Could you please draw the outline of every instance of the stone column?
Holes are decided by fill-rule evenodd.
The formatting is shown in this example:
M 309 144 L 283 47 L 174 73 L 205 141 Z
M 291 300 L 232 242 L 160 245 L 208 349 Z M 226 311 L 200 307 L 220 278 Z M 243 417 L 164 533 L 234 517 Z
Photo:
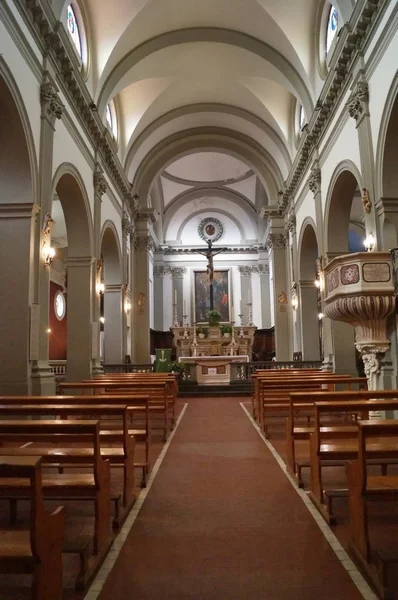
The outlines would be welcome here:
M 124 210 L 122 221 L 122 362 L 124 362 L 124 358 L 128 353 L 131 359 L 131 343 L 132 297 L 130 267 L 130 259 L 131 241 L 134 234 L 134 227 L 130 213 L 134 205 L 134 201 L 133 196 L 129 195 L 125 199 L 125 204 L 131 210 Z
M 286 240 L 286 237 L 283 229 L 275 228 L 276 230 L 270 233 L 267 240 L 267 245 L 269 253 L 269 262 L 273 275 L 273 288 L 272 293 L 274 297 L 275 315 L 275 341 L 276 357 L 277 361 L 288 361 L 292 359 L 291 346 L 289 336 L 289 320 L 287 290 Z
M 93 282 L 92 284 L 94 292 L 92 296 L 93 300 L 93 304 L 92 309 L 93 313 L 92 336 L 92 370 L 93 374 L 103 374 L 103 368 L 100 359 L 100 296 L 98 292 L 98 285 L 102 282 L 103 274 L 103 265 L 101 259 L 101 242 L 100 238 L 101 230 L 101 214 L 102 196 L 107 192 L 107 186 L 103 171 L 99 163 L 96 163 L 93 175 L 94 189 L 94 213 L 93 217 L 94 223 L 94 253 L 96 261 L 96 268 L 92 270 Z
M 158 264 L 154 266 L 153 274 L 154 276 L 154 329 L 158 331 L 165 331 L 170 327 L 171 323 L 167 324 L 164 323 L 164 284 L 165 268 L 163 264 Z
M 243 324 L 246 325 L 249 323 L 249 309 L 248 304 L 250 300 L 251 303 L 253 299 L 252 292 L 252 281 L 251 283 L 252 267 L 250 266 L 238 266 L 239 271 L 241 279 L 241 299 L 242 304 Z
M 51 212 L 52 207 L 53 145 L 56 119 L 61 119 L 64 107 L 58 95 L 58 89 L 50 78 L 49 73 L 45 72 L 40 91 L 41 111 L 40 152 L 39 158 L 40 170 L 40 203 L 42 224 L 41 231 L 37 232 L 40 251 L 45 246 L 51 247 L 51 229 L 52 225 Z M 55 380 L 49 365 L 49 338 L 48 334 L 49 320 L 50 267 L 45 267 L 43 263 L 43 257 L 39 251 L 38 262 L 38 268 L 37 287 L 35 291 L 35 302 L 39 306 L 40 316 L 40 323 L 38 332 L 39 352 L 38 359 L 32 361 L 32 394 L 47 395 L 55 394 Z
M 307 281 L 301 280 L 298 285 L 299 300 L 299 304 L 301 316 L 301 340 L 302 356 L 304 361 L 320 360 L 320 331 L 318 315 L 319 310 L 318 305 L 317 289 L 314 285 L 314 281 Z
M 150 287 L 149 283 L 153 257 L 154 245 L 152 234 L 152 225 L 155 220 L 155 214 L 153 209 L 145 208 L 138 212 L 135 224 L 134 257 L 134 278 L 135 282 L 134 287 L 135 298 L 133 307 L 134 313 L 134 361 L 140 364 L 150 363 Z
M 290 290 L 290 298 L 291 312 L 289 311 L 291 315 L 292 343 L 292 353 L 302 351 L 301 326 L 301 306 L 298 299 L 297 279 L 298 275 L 298 254 L 296 228 L 296 217 L 292 209 L 288 214 L 287 220 L 285 226 L 285 233 L 287 241 L 288 255 L 289 279 L 292 283 Z
M 120 284 L 107 284 L 104 296 L 104 316 L 105 320 L 104 327 L 104 360 L 105 364 L 122 364 L 124 359 L 123 352 L 123 347 L 124 303 L 124 286 Z
M 172 266 L 170 269 L 172 276 L 172 303 L 175 304 L 175 298 L 177 298 L 177 312 L 178 322 L 181 323 L 183 322 L 183 279 L 186 272 L 186 267 L 176 267 Z
M 69 257 L 67 261 L 68 299 L 68 319 L 67 344 L 68 356 L 66 377 L 67 381 L 79 381 L 90 378 L 92 373 L 92 294 L 93 271 L 95 267 L 95 260 L 91 257 Z
M 12 204 L 0 203 L 0 254 L 1 258 L 0 277 L 0 394 L 4 395 L 31 394 L 30 361 L 39 359 L 40 307 L 37 303 L 31 303 L 30 294 L 33 272 L 33 258 L 31 251 L 35 237 L 40 229 L 39 206 L 33 203 L 24 203 Z
M 259 275 L 260 279 L 261 299 L 261 311 L 262 327 L 268 330 L 271 326 L 271 321 L 270 298 L 270 285 L 269 268 L 269 264 L 264 264 L 259 264 Z

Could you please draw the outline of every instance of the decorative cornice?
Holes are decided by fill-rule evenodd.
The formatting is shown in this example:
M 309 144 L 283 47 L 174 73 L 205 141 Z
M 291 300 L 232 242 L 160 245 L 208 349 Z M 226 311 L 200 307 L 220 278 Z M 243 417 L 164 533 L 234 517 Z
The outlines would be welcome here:
M 286 246 L 286 235 L 281 233 L 270 233 L 267 239 L 267 249 L 270 250 L 274 248 L 285 248 Z
M 187 270 L 185 267 L 170 267 L 170 271 L 174 279 L 182 279 Z
M 96 163 L 93 175 L 94 189 L 94 195 L 100 198 L 107 192 L 107 185 L 106 180 L 104 176 L 103 171 L 99 163 Z
M 159 214 L 155 209 L 147 207 L 143 207 L 139 206 L 138 211 L 136 215 L 137 219 L 144 221 L 146 221 L 151 224 L 153 224 L 158 220 L 159 216 Z
M 348 112 L 350 116 L 355 119 L 357 123 L 360 119 L 367 111 L 368 104 L 369 100 L 369 87 L 367 82 L 363 81 L 358 81 L 356 88 L 353 91 L 347 103 Z
M 56 72 L 57 82 L 62 89 L 80 121 L 93 147 L 102 157 L 110 176 L 122 199 L 131 191 L 131 185 L 120 162 L 114 147 L 114 143 L 107 129 L 99 117 L 96 106 L 75 63 L 74 51 L 64 30 L 54 18 L 52 11 L 47 13 L 45 7 L 50 4 L 34 0 L 13 0 L 32 35 L 42 52 L 48 54 L 52 59 Z M 59 113 L 61 107 L 53 100 L 51 110 L 55 112 L 56 118 L 60 118 Z M 47 97 L 47 89 L 43 92 Z
M 63 112 L 65 107 L 61 101 L 58 95 L 59 90 L 53 82 L 49 80 L 47 72 L 45 72 L 44 76 L 43 81 L 40 87 L 40 99 L 42 107 L 42 114 L 47 117 L 55 121 L 55 119 L 61 119 Z
M 321 191 L 321 172 L 320 168 L 316 165 L 312 167 L 310 172 L 310 176 L 308 180 L 308 184 L 309 188 L 314 195 L 314 196 Z

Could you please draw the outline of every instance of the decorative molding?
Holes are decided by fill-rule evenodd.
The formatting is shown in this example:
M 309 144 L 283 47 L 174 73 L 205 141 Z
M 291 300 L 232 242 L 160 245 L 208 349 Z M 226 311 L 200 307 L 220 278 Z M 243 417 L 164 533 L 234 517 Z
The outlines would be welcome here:
M 270 233 L 267 239 L 267 249 L 270 250 L 274 248 L 280 249 L 281 248 L 285 248 L 286 246 L 287 239 L 285 234 L 279 233 Z
M 107 191 L 107 185 L 106 180 L 104 176 L 103 171 L 99 163 L 96 163 L 93 175 L 94 191 L 94 196 L 101 198 Z
M 127 238 L 133 234 L 134 236 L 135 229 L 131 222 L 130 217 L 127 211 L 124 211 L 122 219 L 122 231 L 123 237 Z
M 40 87 L 40 99 L 42 107 L 42 115 L 47 117 L 54 122 L 57 119 L 61 119 L 65 107 L 58 95 L 59 90 L 55 84 L 48 79 L 48 72 L 44 73 L 43 81 Z
M 285 232 L 295 234 L 296 230 L 296 216 L 294 215 L 290 215 L 285 225 Z
M 358 81 L 356 88 L 353 91 L 347 103 L 348 111 L 350 116 L 356 120 L 357 124 L 360 119 L 367 111 L 369 99 L 369 87 L 367 82 L 363 81 Z
M 170 267 L 170 271 L 172 275 L 173 279 L 182 279 L 187 270 L 185 267 Z
M 197 229 L 199 237 L 207 243 L 210 239 L 213 243 L 219 240 L 222 236 L 224 232 L 224 228 L 220 220 L 214 217 L 206 217 L 200 221 Z
M 321 191 L 321 171 L 318 165 L 318 163 L 311 168 L 309 177 L 308 182 L 309 189 L 310 189 L 314 196 Z
M 361 198 L 364 210 L 365 213 L 369 214 L 371 211 L 372 205 L 370 197 L 369 192 L 366 188 L 362 188 L 361 194 Z

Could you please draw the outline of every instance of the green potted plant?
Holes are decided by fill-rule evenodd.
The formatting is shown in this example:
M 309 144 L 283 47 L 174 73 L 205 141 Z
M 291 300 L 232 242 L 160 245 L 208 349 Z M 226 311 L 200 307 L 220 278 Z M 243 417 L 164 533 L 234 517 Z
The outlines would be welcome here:
M 226 338 L 230 338 L 232 333 L 232 327 L 230 324 L 226 324 L 222 326 L 221 327 L 221 334 Z
M 208 332 L 208 328 L 203 326 L 199 326 L 196 331 L 197 331 L 198 336 L 200 339 L 204 339 L 207 336 Z
M 182 381 L 185 379 L 188 371 L 188 367 L 185 363 L 176 361 L 174 361 L 170 363 L 170 372 L 175 373 L 179 375 L 179 379 Z
M 207 317 L 210 325 L 214 326 L 215 325 L 219 325 L 220 321 L 221 321 L 221 317 L 220 313 L 216 310 L 211 310 L 207 312 Z

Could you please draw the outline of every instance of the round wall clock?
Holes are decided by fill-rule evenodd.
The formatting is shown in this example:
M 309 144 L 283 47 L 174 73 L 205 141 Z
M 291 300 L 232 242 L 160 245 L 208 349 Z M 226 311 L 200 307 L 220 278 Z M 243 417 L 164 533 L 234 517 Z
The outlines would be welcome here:
M 58 320 L 62 320 L 64 318 L 66 311 L 66 300 L 64 295 L 62 291 L 58 290 L 55 295 L 54 300 L 54 306 L 55 314 Z
M 198 234 L 200 238 L 206 242 L 210 240 L 214 242 L 218 241 L 222 236 L 224 232 L 222 222 L 217 219 L 213 217 L 209 217 L 201 220 L 198 227 Z

